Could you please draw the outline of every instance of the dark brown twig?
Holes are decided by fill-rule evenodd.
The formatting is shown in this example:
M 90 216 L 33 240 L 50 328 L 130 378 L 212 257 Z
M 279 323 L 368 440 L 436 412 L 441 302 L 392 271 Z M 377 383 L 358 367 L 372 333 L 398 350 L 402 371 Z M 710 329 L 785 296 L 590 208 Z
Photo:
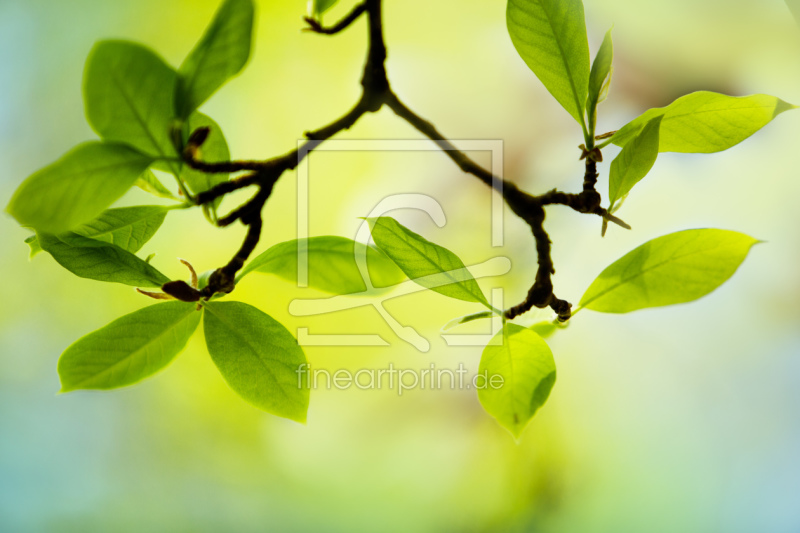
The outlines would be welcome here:
M 551 257 L 551 242 L 544 228 L 545 205 L 565 205 L 580 213 L 595 214 L 630 230 L 629 226 L 600 207 L 601 197 L 595 188 L 597 180 L 596 162 L 602 161 L 602 154 L 598 148 L 582 151 L 586 166 L 582 193 L 572 194 L 553 190 L 539 196 L 533 196 L 520 190 L 516 185 L 492 174 L 459 150 L 429 122 L 415 113 L 391 90 L 385 67 L 387 52 L 383 36 L 382 13 L 382 0 L 364 0 L 336 25 L 326 28 L 314 19 L 305 18 L 310 27 L 305 30 L 331 36 L 349 27 L 362 15 L 366 14 L 368 22 L 369 47 L 361 81 L 362 95 L 354 107 L 343 116 L 318 130 L 306 132 L 307 143 L 283 155 L 263 161 L 239 161 L 208 163 L 198 160 L 198 149 L 209 133 L 201 129 L 193 133 L 182 151 L 184 161 L 194 169 L 209 173 L 231 173 L 245 171 L 252 172 L 220 184 L 198 195 L 195 200 L 200 205 L 210 203 L 234 191 L 256 185 L 259 191 L 249 201 L 219 220 L 219 226 L 227 226 L 238 220 L 249 228 L 240 249 L 228 264 L 212 273 L 207 287 L 197 293 L 208 299 L 217 292 L 232 292 L 235 276 L 258 245 L 263 223 L 261 213 L 275 184 L 286 171 L 293 170 L 318 146 L 335 135 L 350 128 L 365 114 L 379 111 L 384 105 L 439 146 L 461 170 L 476 177 L 499 193 L 512 211 L 529 225 L 536 243 L 538 267 L 534 283 L 523 302 L 505 311 L 506 318 L 512 319 L 535 307 L 551 307 L 562 321 L 569 320 L 572 304 L 555 296 L 551 277 L 556 272 Z
M 335 25 L 330 27 L 324 27 L 320 22 L 313 18 L 309 17 L 304 17 L 305 22 L 310 26 L 302 30 L 326 35 L 334 35 L 346 29 L 366 11 L 366 3 L 361 3 L 354 8 L 351 12 Z

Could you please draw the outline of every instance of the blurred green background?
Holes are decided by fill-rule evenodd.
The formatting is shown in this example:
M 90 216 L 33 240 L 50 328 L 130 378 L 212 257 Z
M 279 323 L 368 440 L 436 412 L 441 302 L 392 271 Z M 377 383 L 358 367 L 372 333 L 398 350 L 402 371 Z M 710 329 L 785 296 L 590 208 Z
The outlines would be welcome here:
M 575 301 L 604 266 L 648 239 L 685 228 L 717 227 L 742 231 L 763 240 L 729 283 L 700 302 L 620 316 L 583 313 L 551 342 L 560 373 L 549 402 L 533 420 L 519 445 L 481 409 L 474 391 L 313 391 L 307 427 L 270 416 L 249 407 L 227 388 L 208 357 L 199 331 L 174 365 L 141 385 L 110 393 L 75 393 L 59 396 L 56 362 L 61 351 L 78 337 L 149 303 L 129 288 L 75 278 L 44 254 L 28 262 L 24 231 L 7 215 L 0 221 L 3 304 L 0 308 L 0 531 L 574 531 L 791 532 L 800 530 L 800 230 L 798 151 L 800 112 L 795 110 L 728 152 L 706 156 L 665 154 L 619 213 L 635 230 L 612 229 L 602 240 L 598 220 L 553 207 L 548 214 L 559 296 Z M 506 176 L 530 192 L 578 188 L 583 171 L 577 159 L 580 130 L 527 69 L 509 42 L 501 0 L 385 0 L 390 77 L 399 96 L 453 139 L 503 139 Z M 777 0 L 585 0 L 592 54 L 613 23 L 616 71 L 609 100 L 600 107 L 599 129 L 614 130 L 644 110 L 700 88 L 738 95 L 763 92 L 800 104 L 800 32 L 785 3 Z M 80 89 L 83 63 L 92 43 L 105 37 L 144 41 L 176 66 L 197 40 L 216 9 L 216 1 L 0 0 L 0 205 L 25 177 L 93 134 L 84 121 Z M 328 123 L 356 101 L 364 48 L 363 21 L 334 40 L 300 32 L 304 1 L 260 0 L 254 54 L 248 69 L 203 107 L 223 127 L 235 158 L 262 158 L 292 149 L 303 131 Z M 513 259 L 513 271 L 501 280 L 481 280 L 485 289 L 501 283 L 509 303 L 523 298 L 534 270 L 533 244 L 525 226 L 507 215 L 504 249 L 490 248 L 490 192 L 437 153 L 319 153 L 311 156 L 311 233 L 354 236 L 360 220 L 385 195 L 407 192 L 429 193 L 441 202 L 449 221 L 443 229 L 413 211 L 395 213 L 403 223 L 458 252 L 469 265 L 502 253 Z M 289 316 L 288 302 L 310 294 L 276 278 L 253 275 L 234 294 L 295 328 L 308 327 L 311 333 L 379 333 L 393 344 L 382 348 L 305 348 L 316 368 L 457 367 L 477 368 L 481 349 L 446 347 L 438 328 L 450 319 L 478 309 L 431 293 L 401 298 L 387 305 L 401 323 L 415 326 L 434 346 L 425 355 L 402 343 L 369 307 L 310 319 Z M 201 272 L 221 265 L 239 245 L 242 229 L 213 230 L 195 210 L 171 213 L 162 232 L 143 249 L 170 277 L 187 277 L 176 257 L 188 258 Z M 261 248 L 294 237 L 295 176 L 284 176 L 267 208 Z M 418 134 L 387 111 L 366 118 L 341 138 L 418 139 Z M 132 191 L 120 204 L 153 203 L 142 191 Z M 354 1 L 342 0 L 327 19 L 345 14 Z

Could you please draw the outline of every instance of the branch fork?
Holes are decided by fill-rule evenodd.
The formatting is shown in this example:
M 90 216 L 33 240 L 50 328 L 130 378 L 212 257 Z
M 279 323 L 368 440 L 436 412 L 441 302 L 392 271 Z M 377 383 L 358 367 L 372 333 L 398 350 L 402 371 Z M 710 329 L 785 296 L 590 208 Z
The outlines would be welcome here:
M 241 269 L 258 244 L 263 224 L 261 213 L 269 198 L 275 184 L 285 172 L 296 168 L 305 157 L 323 142 L 352 126 L 367 113 L 376 113 L 385 106 L 439 146 L 461 170 L 474 176 L 500 193 L 511 210 L 530 226 L 536 245 L 538 267 L 534 283 L 524 301 L 504 312 L 505 319 L 512 319 L 532 309 L 550 307 L 562 322 L 571 318 L 571 304 L 555 296 L 551 277 L 556 272 L 551 257 L 551 242 L 544 227 L 545 207 L 549 205 L 565 205 L 579 213 L 594 214 L 628 229 L 628 225 L 600 206 L 601 196 L 596 190 L 597 174 L 596 163 L 603 160 L 600 148 L 580 146 L 586 167 L 582 193 L 573 194 L 552 190 L 536 197 L 520 190 L 515 184 L 496 177 L 459 150 L 428 121 L 418 115 L 405 105 L 391 88 L 385 68 L 387 52 L 383 36 L 382 15 L 382 0 L 364 0 L 337 24 L 326 28 L 316 19 L 305 17 L 306 31 L 324 35 L 335 35 L 347 29 L 363 16 L 368 20 L 369 45 L 361 82 L 362 95 L 354 107 L 339 119 L 317 130 L 305 132 L 307 143 L 281 156 L 262 161 L 235 161 L 208 163 L 199 159 L 200 148 L 209 135 L 209 128 L 200 128 L 192 132 L 185 146 L 177 147 L 185 164 L 196 170 L 207 173 L 245 173 L 197 195 L 193 200 L 198 205 L 206 205 L 236 190 L 256 186 L 258 191 L 250 200 L 217 222 L 222 228 L 240 220 L 248 229 L 243 245 L 229 263 L 213 272 L 206 287 L 200 290 L 182 281 L 169 282 L 162 287 L 165 293 L 184 301 L 197 301 L 210 298 L 217 293 L 228 293 L 234 290 L 236 273 Z

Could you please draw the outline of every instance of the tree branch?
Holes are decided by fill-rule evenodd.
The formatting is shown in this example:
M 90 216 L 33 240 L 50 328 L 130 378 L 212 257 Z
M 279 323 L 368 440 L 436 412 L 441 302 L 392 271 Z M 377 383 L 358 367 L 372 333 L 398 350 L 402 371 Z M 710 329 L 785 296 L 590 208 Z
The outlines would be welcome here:
M 361 81 L 362 95 L 354 107 L 339 119 L 317 130 L 306 132 L 307 143 L 285 154 L 265 161 L 235 161 L 219 163 L 207 163 L 197 160 L 198 149 L 209 133 L 201 128 L 192 133 L 186 147 L 182 151 L 184 161 L 193 168 L 207 173 L 251 171 L 251 173 L 225 182 L 197 195 L 196 204 L 207 204 L 236 190 L 255 185 L 260 188 L 253 198 L 220 220 L 219 226 L 228 226 L 238 219 L 249 228 L 241 248 L 228 264 L 214 272 L 202 294 L 206 299 L 218 292 L 233 291 L 235 275 L 252 253 L 258 243 L 262 226 L 261 212 L 275 184 L 286 171 L 295 169 L 309 154 L 326 140 L 351 127 L 365 114 L 379 111 L 384 105 L 439 146 L 461 170 L 476 177 L 499 193 L 512 211 L 529 225 L 536 243 L 538 267 L 534 283 L 523 302 L 505 311 L 506 318 L 512 319 L 535 307 L 551 307 L 562 321 L 569 320 L 572 304 L 555 296 L 551 276 L 556 272 L 551 257 L 551 242 L 544 228 L 545 205 L 565 205 L 580 213 L 595 214 L 630 230 L 629 226 L 600 207 L 601 197 L 595 188 L 597 180 L 596 161 L 603 161 L 599 147 L 588 150 L 582 146 L 586 166 L 582 193 L 574 194 L 553 190 L 539 196 L 533 196 L 520 190 L 516 185 L 492 174 L 455 147 L 433 124 L 415 113 L 391 90 L 385 67 L 387 52 L 383 36 L 382 0 L 365 0 L 336 25 L 326 28 L 314 19 L 305 18 L 310 27 L 307 31 L 328 35 L 340 33 L 365 13 L 368 19 L 369 47 Z
M 320 22 L 313 18 L 309 17 L 304 17 L 305 22 L 308 23 L 309 27 L 302 30 L 326 35 L 334 35 L 346 29 L 366 11 L 366 3 L 361 3 L 354 8 L 351 12 L 338 23 L 331 27 L 324 27 Z

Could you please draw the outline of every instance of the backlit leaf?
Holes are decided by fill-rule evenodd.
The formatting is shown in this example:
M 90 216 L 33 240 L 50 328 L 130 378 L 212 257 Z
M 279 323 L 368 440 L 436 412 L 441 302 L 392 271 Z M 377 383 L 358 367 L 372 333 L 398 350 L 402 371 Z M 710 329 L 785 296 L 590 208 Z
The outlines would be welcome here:
M 148 169 L 136 181 L 135 185 L 144 191 L 158 197 L 173 200 L 179 200 L 170 190 L 165 187 L 152 171 Z
M 664 115 L 653 118 L 638 134 L 634 139 L 625 146 L 611 164 L 609 182 L 609 203 L 613 206 L 617 200 L 623 197 L 642 179 L 647 175 L 655 163 L 659 152 L 659 129 Z
M 320 17 L 324 13 L 335 5 L 339 0 L 311 0 L 311 17 Z
M 366 292 L 367 288 L 355 257 L 366 254 L 367 268 L 372 285 L 376 288 L 383 288 L 398 284 L 406 278 L 403 272 L 378 249 L 343 237 L 331 236 L 320 236 L 301 241 L 296 240 L 277 244 L 255 258 L 243 269 L 240 278 L 250 272 L 272 273 L 292 282 L 297 282 L 298 244 L 304 244 L 308 265 L 308 285 L 313 288 L 334 294 L 354 294 Z
M 448 249 L 433 243 L 403 226 L 391 217 L 368 218 L 371 229 L 372 236 L 377 246 L 412 280 L 443 295 L 466 301 L 480 303 L 492 309 L 476 281 L 466 268 L 460 258 Z M 425 278 L 437 274 L 441 276 Z M 442 284 L 443 279 L 447 284 Z
M 132 207 L 118 208 L 107 210 L 98 218 L 75 229 L 74 233 L 96 240 L 112 243 L 125 250 L 135 253 L 155 234 L 163 222 L 170 208 L 161 206 L 138 206 Z M 30 239 L 38 244 L 38 240 L 33 235 Z M 29 242 L 32 246 L 34 242 Z
M 590 128 L 593 134 L 596 115 L 596 111 L 597 105 L 606 99 L 610 85 L 613 69 L 612 65 L 613 57 L 613 43 L 610 29 L 606 34 L 599 50 L 592 64 L 589 81 L 589 85 L 587 103 L 587 115 L 589 118 Z
M 484 349 L 479 368 L 479 374 L 487 377 L 486 386 L 478 389 L 478 397 L 485 410 L 518 439 L 529 421 L 548 398 L 556 379 L 556 368 L 552 352 L 543 339 L 533 331 L 508 322 L 504 327 Z M 501 380 L 495 376 L 503 376 Z
M 63 392 L 79 389 L 113 389 L 133 384 L 154 374 L 169 364 L 185 346 L 199 324 L 201 313 L 196 310 L 195 304 L 180 302 L 166 302 L 150 306 L 120 318 L 100 329 L 81 338 L 64 351 L 57 364 Z
M 590 60 L 582 0 L 508 0 L 507 11 L 507 25 L 512 42 L 522 58 L 548 90 L 556 99 L 580 124 L 584 124 L 584 113 L 587 97 L 590 72 Z
M 67 233 L 56 235 L 37 233 L 38 240 L 43 250 L 51 254 L 60 265 L 79 277 L 101 281 L 121 283 L 137 287 L 159 287 L 170 280 L 151 265 L 133 254 L 113 244 L 88 238 L 74 233 Z
M 54 163 L 31 175 L 19 186 L 6 209 L 21 224 L 42 231 L 57 233 L 66 231 L 95 218 L 128 190 L 151 162 L 151 158 L 123 145 L 99 142 L 90 142 L 78 146 Z
M 176 105 L 181 117 L 186 118 L 226 82 L 241 71 L 249 58 L 252 38 L 254 11 L 252 0 L 226 0 L 219 9 L 204 35 L 184 61 L 179 70 L 179 77 L 175 94 Z
M 177 76 L 174 70 L 150 49 L 135 43 L 124 41 L 101 41 L 94 46 L 87 60 L 83 86 L 85 110 L 88 122 L 103 139 L 125 143 L 144 153 L 157 157 L 177 157 L 171 138 L 170 130 L 175 114 L 173 98 Z
M 649 121 L 662 114 L 659 151 L 664 152 L 711 153 L 725 150 L 741 142 L 752 135 L 781 113 L 798 107 L 772 96 L 761 94 L 742 97 L 734 97 L 707 91 L 699 91 L 680 97 L 668 106 L 649 110 L 623 127 L 610 140 L 619 146 L 626 146 Z
M 272 414 L 305 423 L 309 401 L 309 387 L 301 382 L 301 365 L 306 363 L 305 355 L 295 339 L 285 327 L 268 315 L 252 306 L 238 302 L 205 302 L 204 328 L 207 346 L 212 359 L 227 383 L 241 397 L 256 407 Z
M 596 311 L 610 313 L 625 313 L 645 308 L 663 306 L 693 301 L 715 290 L 732 276 L 747 256 L 751 247 L 759 241 L 741 233 L 718 229 L 696 229 L 677 232 L 651 240 L 627 254 L 604 270 L 586 291 L 579 306 Z

